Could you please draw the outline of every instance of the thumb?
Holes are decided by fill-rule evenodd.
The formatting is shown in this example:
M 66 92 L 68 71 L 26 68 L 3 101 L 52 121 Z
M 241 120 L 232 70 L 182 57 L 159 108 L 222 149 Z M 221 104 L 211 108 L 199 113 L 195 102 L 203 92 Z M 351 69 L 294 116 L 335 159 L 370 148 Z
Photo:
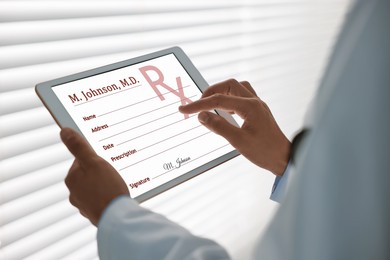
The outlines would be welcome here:
M 225 118 L 214 113 L 208 112 L 200 112 L 198 116 L 198 120 L 206 127 L 213 132 L 225 138 L 230 143 L 234 146 L 239 143 L 240 135 L 240 128 L 237 127 L 228 122 Z
M 60 133 L 61 138 L 63 142 L 68 149 L 75 157 L 81 164 L 88 164 L 97 155 L 96 153 L 89 144 L 84 137 L 83 137 L 78 133 L 74 130 L 70 128 L 63 128 Z

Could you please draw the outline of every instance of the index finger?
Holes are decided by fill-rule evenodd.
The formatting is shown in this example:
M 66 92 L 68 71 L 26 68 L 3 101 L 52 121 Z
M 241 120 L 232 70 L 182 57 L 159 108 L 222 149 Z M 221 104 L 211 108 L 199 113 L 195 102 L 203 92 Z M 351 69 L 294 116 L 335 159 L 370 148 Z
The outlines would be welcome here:
M 247 82 L 238 82 L 238 81 L 234 79 L 230 79 L 225 81 L 214 84 L 204 91 L 202 98 L 203 98 L 214 95 L 215 94 L 223 94 L 242 97 L 252 97 L 256 96 L 256 94 L 253 89 L 252 87 L 248 88 L 249 83 Z
M 83 137 L 71 128 L 63 128 L 60 133 L 61 138 L 63 142 L 71 153 L 72 153 L 79 162 L 81 164 L 87 164 L 92 161 L 93 158 L 98 155 L 96 153 L 89 144 L 84 137 Z
M 195 113 L 202 111 L 207 111 L 215 109 L 219 109 L 227 111 L 232 111 L 238 115 L 242 118 L 247 118 L 247 113 L 251 111 L 251 102 L 248 102 L 253 98 L 247 98 L 218 94 L 214 95 L 200 99 L 184 106 L 179 107 L 180 112 L 188 114 Z

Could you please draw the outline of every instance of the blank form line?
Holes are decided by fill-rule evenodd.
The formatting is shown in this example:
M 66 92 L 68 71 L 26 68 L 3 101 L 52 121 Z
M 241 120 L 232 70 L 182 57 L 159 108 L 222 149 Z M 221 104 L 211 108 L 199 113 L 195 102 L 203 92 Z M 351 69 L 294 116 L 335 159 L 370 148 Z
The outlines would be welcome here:
M 226 144 L 211 151 L 196 158 L 181 164 L 181 166 L 188 164 L 201 158 L 222 148 L 227 146 L 230 144 Z M 155 179 L 172 171 L 175 170 L 179 169 L 180 167 L 176 168 L 174 168 L 165 172 L 154 177 L 151 179 Z
M 170 150 L 182 145 L 189 142 L 201 137 L 207 134 L 209 134 L 212 132 L 208 132 L 201 135 L 188 140 L 184 142 L 169 148 L 156 154 L 150 156 L 144 159 L 130 165 L 124 167 L 119 170 L 120 171 L 121 171 L 137 164 L 144 161 L 156 156 Z
M 104 138 L 99 140 L 99 142 L 103 141 L 110 138 L 124 133 L 135 129 L 140 127 L 151 123 L 162 119 L 175 114 L 180 113 L 177 111 L 175 112 L 174 112 L 170 114 L 168 114 L 152 121 L 147 122 L 143 124 L 137 126 L 120 132 Z M 186 119 L 181 119 L 183 120 L 176 121 L 178 122 Z
M 128 142 L 138 138 L 149 134 L 157 131 L 170 126 L 185 120 L 187 119 L 182 119 L 174 122 L 161 127 L 153 130 L 141 135 L 128 140 L 122 142 L 117 144 L 117 146 L 121 145 Z M 196 115 L 192 115 L 188 117 L 190 118 Z
M 188 132 L 197 128 L 201 127 L 203 125 L 198 125 L 198 126 L 188 129 L 187 130 L 171 136 L 158 142 L 152 144 L 143 148 L 137 150 L 140 151 L 144 150 L 146 149 L 163 142 L 167 140 L 172 139 L 172 138 Z
M 91 100 L 81 103 L 75 105 L 73 106 L 77 106 L 92 102 L 99 99 L 105 98 L 109 96 L 113 95 L 126 91 L 142 86 L 141 84 L 130 88 L 128 88 L 114 92 L 114 93 L 109 94 L 96 98 L 95 98 L 92 100 Z
M 135 103 L 119 108 L 102 114 L 97 116 L 98 117 L 100 117 L 117 111 L 133 106 L 150 100 L 160 97 L 159 95 L 155 96 L 154 97 L 139 101 Z M 171 93 L 171 91 L 167 91 L 169 92 L 166 92 L 162 94 L 161 95 L 161 96 Z M 183 89 L 191 86 L 189 85 L 185 86 L 184 85 Z
M 155 111 L 160 109 L 165 108 L 172 105 L 176 104 L 182 101 L 184 99 L 182 99 L 178 101 L 161 107 L 151 110 L 141 114 L 137 115 L 133 117 L 128 118 L 124 120 L 114 123 L 108 126 L 114 126 L 121 123 L 125 122 L 138 117 L 141 116 L 142 116 Z M 194 95 L 190 97 L 188 98 L 191 98 L 196 96 L 198 95 Z

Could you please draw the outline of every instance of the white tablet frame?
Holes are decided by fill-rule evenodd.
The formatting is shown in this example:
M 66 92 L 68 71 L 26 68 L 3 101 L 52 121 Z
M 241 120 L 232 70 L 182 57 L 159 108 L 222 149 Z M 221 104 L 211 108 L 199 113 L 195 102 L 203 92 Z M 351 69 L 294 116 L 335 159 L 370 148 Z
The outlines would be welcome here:
M 55 94 L 52 88 L 59 85 L 104 73 L 125 67 L 156 58 L 170 54 L 174 54 L 183 67 L 201 91 L 202 93 L 209 85 L 198 71 L 189 58 L 180 47 L 174 47 L 162 50 L 134 58 L 111 64 L 86 71 L 63 77 L 40 83 L 35 86 L 35 91 L 58 125 L 62 128 L 67 127 L 74 129 L 82 134 L 80 130 L 65 108 Z M 202 173 L 218 165 L 239 155 L 239 151 L 234 150 L 182 175 L 134 198 L 137 202 L 142 202 L 155 196 Z M 225 112 L 226 111 L 217 110 L 217 112 L 232 124 L 238 126 L 231 115 Z

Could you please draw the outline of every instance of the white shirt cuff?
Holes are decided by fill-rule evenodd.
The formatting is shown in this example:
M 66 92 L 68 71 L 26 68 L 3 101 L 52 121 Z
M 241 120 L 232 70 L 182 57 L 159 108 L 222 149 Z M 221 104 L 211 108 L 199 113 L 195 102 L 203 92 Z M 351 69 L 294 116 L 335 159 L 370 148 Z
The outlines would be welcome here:
M 292 166 L 291 160 L 288 164 L 284 173 L 282 176 L 277 176 L 275 179 L 274 185 L 273 185 L 271 194 L 270 199 L 272 200 L 280 203 L 282 201 L 285 196 L 287 188 L 287 185 L 291 170 Z

